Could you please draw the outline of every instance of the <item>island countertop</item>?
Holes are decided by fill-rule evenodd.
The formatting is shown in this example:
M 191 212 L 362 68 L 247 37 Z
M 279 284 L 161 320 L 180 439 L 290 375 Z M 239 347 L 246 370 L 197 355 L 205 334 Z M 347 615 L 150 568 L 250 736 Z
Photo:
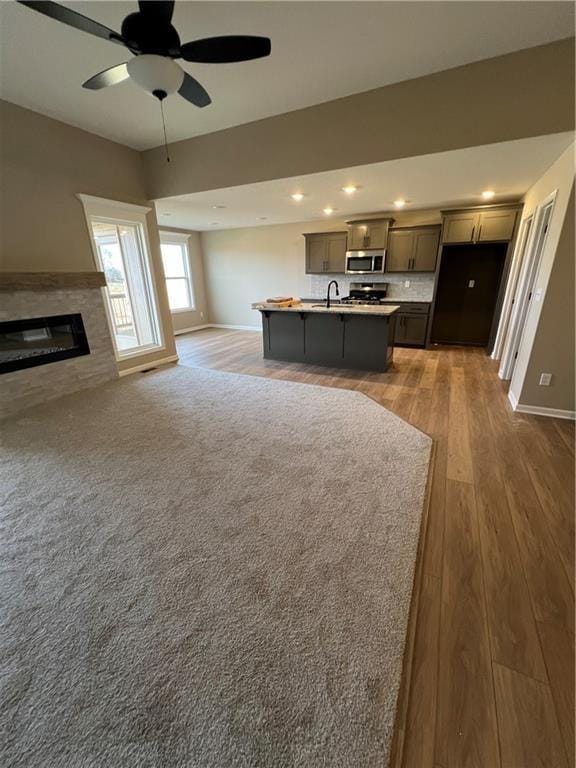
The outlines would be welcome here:
M 251 305 L 253 310 L 266 311 L 309 313 L 336 314 L 373 315 L 389 316 L 395 313 L 401 309 L 400 305 L 354 305 L 332 304 L 328 309 L 324 303 L 314 304 L 305 303 L 295 304 L 291 306 L 280 306 L 265 302 L 258 302 Z

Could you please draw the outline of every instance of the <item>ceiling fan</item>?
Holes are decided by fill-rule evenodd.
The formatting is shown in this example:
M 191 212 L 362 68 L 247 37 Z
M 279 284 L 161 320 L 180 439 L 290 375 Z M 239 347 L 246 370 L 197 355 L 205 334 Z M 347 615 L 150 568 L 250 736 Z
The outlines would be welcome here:
M 209 63 L 233 63 L 269 56 L 271 49 L 270 38 L 258 36 L 232 35 L 207 38 L 181 44 L 179 36 L 171 22 L 174 8 L 174 0 L 138 0 L 139 11 L 130 14 L 123 20 L 120 34 L 67 7 L 54 2 L 39 0 L 17 0 L 21 4 L 63 23 L 106 40 L 125 46 L 135 57 L 127 62 L 109 68 L 95 75 L 83 83 L 83 87 L 92 90 L 98 90 L 121 82 L 130 78 L 161 102 L 170 94 L 176 92 L 197 107 L 205 107 L 211 103 L 211 98 L 201 84 L 174 61 L 180 58 L 188 62 Z

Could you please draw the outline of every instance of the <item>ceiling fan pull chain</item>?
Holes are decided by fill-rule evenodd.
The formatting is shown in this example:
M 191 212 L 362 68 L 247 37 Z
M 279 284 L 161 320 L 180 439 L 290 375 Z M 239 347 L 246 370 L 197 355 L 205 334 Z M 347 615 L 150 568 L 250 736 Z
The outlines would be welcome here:
M 166 153 L 166 159 L 167 163 L 170 163 L 170 159 L 168 147 L 166 128 L 164 112 L 163 107 L 163 99 L 160 99 L 160 103 L 162 120 L 164 136 L 165 149 Z

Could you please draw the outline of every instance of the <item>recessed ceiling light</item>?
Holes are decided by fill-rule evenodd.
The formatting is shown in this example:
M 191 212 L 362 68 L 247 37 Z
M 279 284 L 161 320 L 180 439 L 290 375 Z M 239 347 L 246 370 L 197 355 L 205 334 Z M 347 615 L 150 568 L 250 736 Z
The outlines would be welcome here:
M 495 193 L 493 190 L 486 190 L 482 192 L 482 198 L 486 200 L 488 200 L 494 197 Z
M 291 194 L 291 198 L 295 201 L 299 202 L 300 201 L 304 198 L 305 195 L 302 193 L 293 193 L 295 194 Z
M 358 188 L 356 186 L 352 185 L 347 185 L 349 186 L 343 186 L 342 191 L 349 195 L 351 195 L 355 192 L 356 192 Z
M 336 209 L 333 208 L 328 206 L 323 209 L 323 212 L 327 215 L 331 215 Z
M 213 205 L 212 208 L 215 209 L 224 209 L 227 207 L 224 205 Z
M 406 204 L 407 201 L 403 199 L 397 199 L 393 203 L 396 208 L 403 208 Z

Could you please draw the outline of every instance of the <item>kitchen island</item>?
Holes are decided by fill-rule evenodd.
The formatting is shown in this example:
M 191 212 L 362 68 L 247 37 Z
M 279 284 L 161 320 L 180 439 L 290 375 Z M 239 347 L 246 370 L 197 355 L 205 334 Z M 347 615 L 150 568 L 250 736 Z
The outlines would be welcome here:
M 297 304 L 290 306 L 275 306 L 265 302 L 252 304 L 253 309 L 260 311 L 262 317 L 264 358 L 267 359 L 370 371 L 386 371 L 392 359 L 395 333 L 396 314 L 401 307 L 397 305 L 357 306 L 334 304 L 327 308 L 326 303 L 310 304 Z

